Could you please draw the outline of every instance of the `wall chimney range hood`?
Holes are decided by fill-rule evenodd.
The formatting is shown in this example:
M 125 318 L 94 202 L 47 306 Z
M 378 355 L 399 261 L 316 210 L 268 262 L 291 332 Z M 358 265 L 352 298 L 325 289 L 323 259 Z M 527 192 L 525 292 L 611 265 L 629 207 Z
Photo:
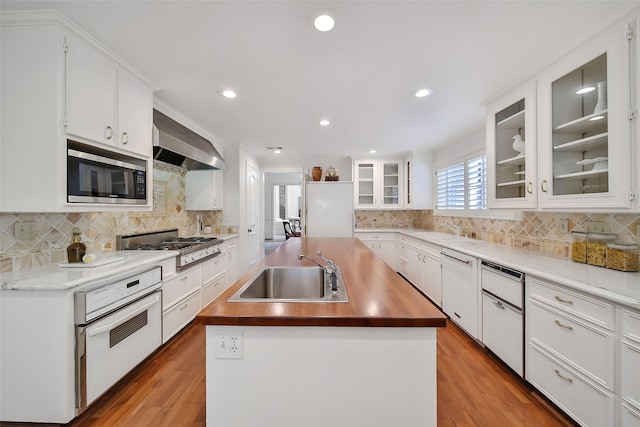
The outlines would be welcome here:
M 224 161 L 211 142 L 155 109 L 153 109 L 153 147 L 154 159 L 163 162 L 182 167 L 188 170 L 224 169 Z

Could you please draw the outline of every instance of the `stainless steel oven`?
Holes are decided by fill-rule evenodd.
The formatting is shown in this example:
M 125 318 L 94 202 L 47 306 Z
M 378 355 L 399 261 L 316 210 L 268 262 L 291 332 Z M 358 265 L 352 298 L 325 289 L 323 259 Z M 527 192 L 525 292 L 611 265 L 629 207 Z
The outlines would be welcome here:
M 161 270 L 159 266 L 146 270 L 127 274 L 126 277 L 112 278 L 94 283 L 75 292 L 76 372 L 76 402 L 77 414 L 82 413 L 88 406 L 161 345 L 162 341 L 162 331 Z

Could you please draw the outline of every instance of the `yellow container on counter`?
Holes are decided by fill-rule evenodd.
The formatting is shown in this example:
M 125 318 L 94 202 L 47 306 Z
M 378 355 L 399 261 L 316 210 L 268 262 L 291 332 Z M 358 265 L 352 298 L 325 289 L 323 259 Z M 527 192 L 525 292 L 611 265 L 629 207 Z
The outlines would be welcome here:
M 620 243 L 608 243 L 606 249 L 606 268 L 628 272 L 635 272 L 640 270 L 640 245 L 636 244 Z

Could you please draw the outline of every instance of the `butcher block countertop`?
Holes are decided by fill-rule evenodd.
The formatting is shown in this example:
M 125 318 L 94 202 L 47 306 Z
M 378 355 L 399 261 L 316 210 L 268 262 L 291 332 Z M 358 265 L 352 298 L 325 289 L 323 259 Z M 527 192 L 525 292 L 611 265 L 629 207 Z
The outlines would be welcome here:
M 268 326 L 338 326 L 361 327 L 445 327 L 447 318 L 418 291 L 390 268 L 357 238 L 291 238 L 246 274 L 198 314 L 197 318 L 200 323 L 207 325 Z M 319 249 L 325 257 L 334 261 L 341 270 L 349 299 L 347 303 L 279 302 L 226 302 L 231 296 L 265 266 L 315 266 L 310 260 L 297 260 L 300 253 L 321 261 L 316 254 Z

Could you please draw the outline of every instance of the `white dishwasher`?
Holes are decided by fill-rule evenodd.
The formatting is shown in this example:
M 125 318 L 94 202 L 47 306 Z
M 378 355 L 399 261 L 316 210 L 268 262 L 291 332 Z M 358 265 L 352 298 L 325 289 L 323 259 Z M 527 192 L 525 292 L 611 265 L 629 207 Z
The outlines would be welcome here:
M 488 348 L 520 376 L 524 377 L 524 365 L 523 306 L 523 294 L 524 274 L 518 271 L 483 260 L 481 266 L 483 344 Z

